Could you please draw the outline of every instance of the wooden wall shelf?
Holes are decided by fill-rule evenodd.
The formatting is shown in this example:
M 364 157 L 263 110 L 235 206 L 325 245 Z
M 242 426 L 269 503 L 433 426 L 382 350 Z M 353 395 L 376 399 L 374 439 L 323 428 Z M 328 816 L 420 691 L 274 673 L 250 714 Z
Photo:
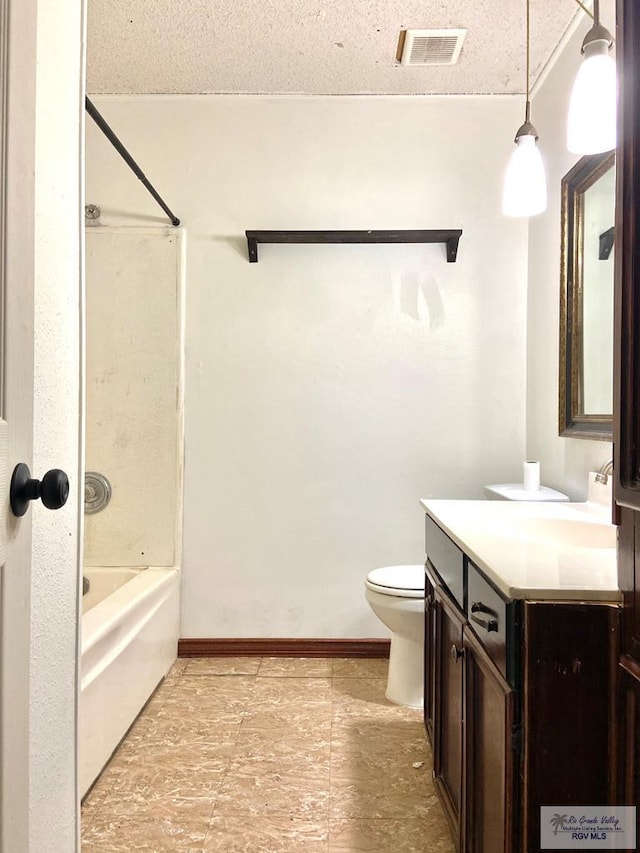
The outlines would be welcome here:
M 459 240 L 462 233 L 462 229 L 449 229 L 447 230 L 336 230 L 296 231 L 267 231 L 249 230 L 245 232 L 247 238 L 249 262 L 258 263 L 258 251 L 257 247 L 259 243 L 306 244 L 407 243 L 446 243 L 447 262 L 452 263 L 456 261 Z

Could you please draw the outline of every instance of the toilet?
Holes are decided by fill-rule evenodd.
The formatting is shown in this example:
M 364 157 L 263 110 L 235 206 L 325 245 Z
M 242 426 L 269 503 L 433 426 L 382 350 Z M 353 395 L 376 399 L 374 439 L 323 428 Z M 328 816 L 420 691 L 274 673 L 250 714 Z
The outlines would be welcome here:
M 375 569 L 369 573 L 365 582 L 365 596 L 373 611 L 391 632 L 391 642 L 386 697 L 396 704 L 416 708 L 423 708 L 424 632 L 424 593 L 425 569 L 422 565 L 389 566 Z M 569 501 L 568 495 L 543 485 L 537 490 L 526 490 L 521 483 L 509 483 L 484 486 L 485 498 L 492 500 L 523 501 Z
M 391 640 L 386 696 L 392 703 L 415 708 L 423 708 L 424 622 L 424 597 L 425 567 L 421 565 L 389 566 L 375 569 L 369 573 L 365 582 L 365 596 L 373 611 L 392 633 Z
M 547 486 L 541 485 L 537 490 L 528 490 L 520 483 L 507 483 L 484 486 L 484 496 L 490 500 L 516 501 L 565 502 L 570 500 L 568 495 Z

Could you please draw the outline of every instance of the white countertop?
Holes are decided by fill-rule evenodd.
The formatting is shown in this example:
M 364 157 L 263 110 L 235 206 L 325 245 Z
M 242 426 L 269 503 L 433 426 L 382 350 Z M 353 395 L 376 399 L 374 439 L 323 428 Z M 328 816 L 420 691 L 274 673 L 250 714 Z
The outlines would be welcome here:
M 471 500 L 428 500 L 420 501 L 426 512 L 469 557 L 506 598 L 546 600 L 590 600 L 620 602 L 622 597 L 617 582 L 616 528 L 610 523 L 610 509 L 597 502 L 572 503 L 514 502 Z

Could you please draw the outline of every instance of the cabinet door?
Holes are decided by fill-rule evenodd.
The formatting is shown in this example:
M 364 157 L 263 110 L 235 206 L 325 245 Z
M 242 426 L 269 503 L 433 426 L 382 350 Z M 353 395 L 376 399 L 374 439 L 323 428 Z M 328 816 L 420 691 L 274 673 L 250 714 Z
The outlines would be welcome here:
M 619 87 L 619 129 L 616 159 L 617 196 L 615 241 L 616 245 L 614 369 L 614 498 L 622 507 L 618 551 L 619 585 L 624 597 L 623 620 L 623 650 L 618 671 L 618 734 L 619 786 L 616 802 L 637 806 L 637 818 L 640 818 L 640 470 L 640 244 L 638 238 L 638 225 L 640 214 L 640 68 L 637 57 L 640 34 L 640 4 L 631 0 L 617 0 L 617 55 Z
M 512 743 L 514 704 L 514 692 L 494 665 L 469 627 L 465 625 L 463 641 L 465 677 L 464 686 L 464 727 L 463 850 L 467 853 L 511 853 L 516 847 L 513 831 L 514 790 L 516 781 Z
M 640 510 L 640 281 L 639 277 L 640 245 L 638 238 L 638 218 L 640 211 L 640 73 L 637 57 L 637 47 L 640 40 L 640 5 L 632 0 L 617 0 L 617 35 L 616 53 L 619 82 L 619 138 L 616 156 L 617 199 L 615 228 L 614 369 L 614 498 L 618 504 Z
M 523 680 L 522 714 L 524 786 L 522 808 L 523 848 L 528 851 L 535 850 L 540 842 L 540 806 L 570 808 L 588 804 L 616 804 L 614 780 L 616 776 L 614 739 L 617 722 L 615 708 L 615 684 L 619 634 L 619 607 L 596 603 L 526 602 L 524 607 Z
M 460 817 L 462 786 L 462 739 L 463 631 L 464 617 L 442 588 L 437 586 L 434 592 L 435 646 L 435 700 L 433 709 L 434 767 L 434 780 L 451 826 L 457 849 L 460 850 Z
M 618 707 L 618 744 L 620 752 L 619 776 L 616 802 L 620 804 L 636 806 L 636 837 L 640 840 L 640 666 L 635 659 L 623 655 L 620 660 L 619 672 Z
M 435 692 L 435 628 L 436 624 L 435 613 L 435 582 L 427 569 L 425 577 L 425 600 L 424 665 L 424 722 L 429 741 L 433 744 L 433 724 Z

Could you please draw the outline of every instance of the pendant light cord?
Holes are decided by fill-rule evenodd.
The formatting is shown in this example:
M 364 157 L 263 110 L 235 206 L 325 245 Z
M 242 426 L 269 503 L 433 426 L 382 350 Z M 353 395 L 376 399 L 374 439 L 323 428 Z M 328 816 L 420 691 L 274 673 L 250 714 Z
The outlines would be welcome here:
M 530 0 L 526 0 L 526 99 L 525 122 L 530 123 L 530 92 L 529 88 L 530 74 Z M 578 6 L 593 19 L 597 25 L 599 22 L 599 4 L 600 0 L 593 0 L 593 13 L 587 8 L 581 0 L 575 0 Z
M 530 66 L 530 0 L 526 0 L 526 97 L 525 120 L 526 124 L 530 122 L 530 95 L 529 88 Z
M 530 101 L 530 0 L 526 0 L 526 72 L 525 89 L 526 93 L 525 122 L 518 131 L 515 138 L 516 143 L 522 135 L 534 135 L 537 141 L 537 135 L 530 121 L 531 106 Z M 581 0 L 575 0 L 578 6 L 588 15 L 594 20 L 596 26 L 590 30 L 590 33 L 594 31 L 599 23 L 599 0 L 593 0 L 593 14 Z
M 594 10 L 596 10 L 596 14 L 592 13 L 590 9 L 585 6 L 580 0 L 575 0 L 578 6 L 589 16 L 593 19 L 597 18 L 599 11 L 597 7 L 599 0 L 594 0 Z

